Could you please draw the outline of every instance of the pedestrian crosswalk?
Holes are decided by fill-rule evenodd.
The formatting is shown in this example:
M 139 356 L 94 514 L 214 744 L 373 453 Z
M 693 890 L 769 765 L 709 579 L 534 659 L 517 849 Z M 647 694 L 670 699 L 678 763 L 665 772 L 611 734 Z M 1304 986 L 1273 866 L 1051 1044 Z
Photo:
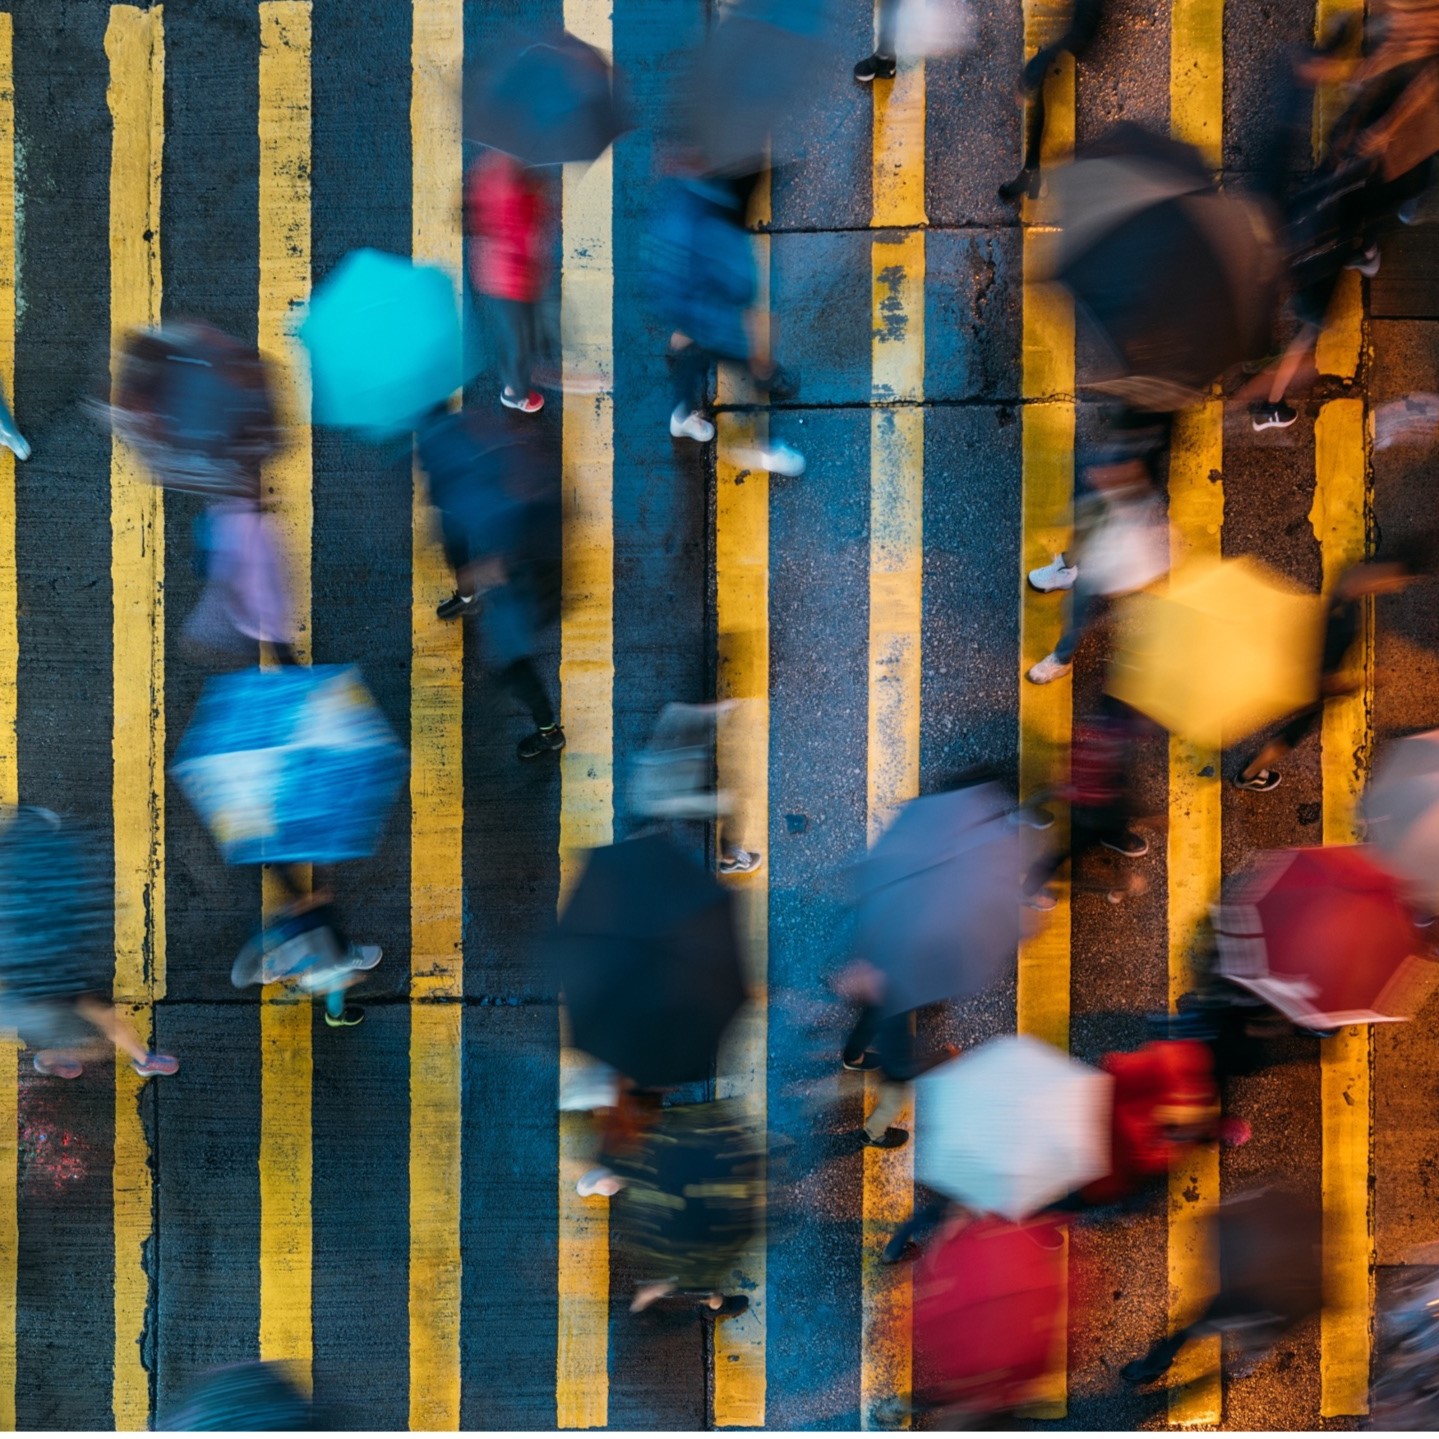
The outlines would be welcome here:
M 61 1092 L 0 1041 L 0 1426 L 145 1429 L 201 1369 L 257 1356 L 288 1361 L 345 1428 L 875 1427 L 910 1382 L 910 1275 L 877 1255 L 911 1201 L 913 1150 L 843 1150 L 874 1092 L 824 1074 L 799 1016 L 819 1001 L 844 947 L 840 873 L 907 799 L 975 757 L 1000 765 L 1028 797 L 1051 787 L 1071 733 L 1075 687 L 1022 680 L 1058 637 L 1060 606 L 1023 580 L 1067 544 L 1080 398 L 1073 307 L 1036 277 L 1048 233 L 1031 205 L 1018 223 L 991 196 L 1013 169 L 1011 79 L 1061 18 L 1051 0 L 981 21 L 981 45 L 962 59 L 901 60 L 897 79 L 854 88 L 837 54 L 825 112 L 860 148 L 806 155 L 751 203 L 762 290 L 775 295 L 779 357 L 820 377 L 797 402 L 770 409 L 722 376 L 713 451 L 668 438 L 663 335 L 648 310 L 640 223 L 664 146 L 641 132 L 558 181 L 563 371 L 585 381 L 534 417 L 563 455 L 565 611 L 546 670 L 557 679 L 568 745 L 556 766 L 515 767 L 511 717 L 486 686 L 471 640 L 433 612 L 451 586 L 410 457 L 312 431 L 294 326 L 313 284 L 351 247 L 400 249 L 462 277 L 463 77 L 515 32 L 562 24 L 630 69 L 649 104 L 718 11 L 705 1 L 215 0 L 213 15 L 117 3 L 91 31 L 52 8 L 17 0 L 0 19 L 0 375 L 37 447 L 25 469 L 0 449 L 0 799 L 76 809 L 114 850 L 116 998 L 140 1032 L 180 1054 L 182 1074 L 146 1084 L 124 1063 Z M 304 661 L 359 661 L 411 755 L 410 788 L 379 861 L 338 882 L 348 915 L 386 946 L 364 1029 L 333 1033 L 287 994 L 236 997 L 227 965 L 267 903 L 262 887 L 225 870 L 167 787 L 165 765 L 198 686 L 175 642 L 191 592 L 187 504 L 147 484 L 127 450 L 94 441 L 77 410 L 84 367 L 130 329 L 202 310 L 219 294 L 235 327 L 281 364 L 290 444 L 264 475 L 296 574 Z M 738 797 L 731 837 L 765 856 L 761 870 L 734 877 L 756 998 L 725 1055 L 719 1084 L 788 1138 L 787 1211 L 734 1276 L 751 1307 L 700 1344 L 692 1327 L 629 1318 L 630 1281 L 602 1200 L 575 1193 L 594 1150 L 586 1120 L 557 1112 L 558 1089 L 577 1064 L 536 941 L 577 876 L 585 849 L 628 834 L 626 769 L 663 702 L 737 700 L 719 733 L 719 786 Z M 1094 1058 L 1108 1046 L 1093 935 L 1109 924 L 1171 1001 L 1192 983 L 1193 935 L 1224 869 L 1264 834 L 1230 808 L 1221 756 L 1174 740 L 1152 787 L 1168 826 L 1139 919 L 1067 894 L 1020 952 L 1016 989 L 951 1022 L 964 1044 L 1013 1028 Z M 1296 1427 L 1364 1413 L 1373 1307 L 1372 1060 L 1367 1030 L 1328 1039 L 1309 1088 L 1318 1138 L 1285 1153 L 1325 1195 L 1327 1273 L 1340 1300 L 1296 1352 L 1301 1383 L 1273 1373 L 1245 1382 Z M 1107 1416 L 1093 1332 L 1108 1325 L 1134 1353 L 1201 1305 L 1216 1271 L 1198 1218 L 1239 1176 L 1210 1150 L 1173 1177 L 1164 1218 L 1071 1255 L 1072 1336 L 1035 1418 Z M 1322 343 L 1307 532 L 1326 584 L 1372 540 L 1361 287 L 1353 275 L 1343 322 Z M 1262 103 L 1258 68 L 1227 59 L 1223 0 L 1155 0 L 1109 17 L 1121 32 L 1167 26 L 1171 63 L 1163 97 L 1135 80 L 1136 110 L 1231 169 L 1227 116 Z M 1174 546 L 1189 557 L 1236 553 L 1231 436 L 1217 395 L 1179 420 L 1167 477 Z M 1346 843 L 1371 744 L 1372 616 L 1361 692 L 1326 712 L 1320 752 L 1323 842 Z M 1045 163 L 1054 164 L 1111 115 L 1068 56 L 1047 82 Z M 93 152 L 72 156 L 77 178 L 39 172 L 51 89 L 83 62 Z M 954 85 L 979 73 L 964 125 L 990 134 L 984 197 L 953 200 Z M 1232 1420 L 1233 1379 L 1177 1387 L 1154 1422 L 1204 1427 Z M 771 427 L 806 450 L 806 475 L 782 480 L 744 466 Z M 84 1137 L 84 1174 L 39 1184 L 59 1131 Z M 54 200 L 66 182 L 107 196 L 94 236 Z M 65 772 L 52 735 L 68 725 L 111 770 Z M 62 534 L 61 482 L 103 519 L 99 536 Z M 1353 0 L 1283 1 L 1285 20 L 1321 29 Z M 200 195 L 216 205 L 213 242 L 199 262 L 178 241 L 204 229 Z M 1214 1341 L 1190 1346 L 1176 1375 L 1196 1379 L 1219 1359 Z M 866 0 L 835 0 L 844 35 L 869 33 Z M 395 83 L 349 99 L 370 59 Z M 54 349 L 91 347 L 59 385 Z M 965 630 L 943 606 L 956 591 L 975 596 Z M 855 263 L 816 273 L 817 239 Z M 196 185 L 195 156 L 210 155 L 224 183 Z M 207 48 L 224 47 L 223 82 L 197 67 Z M 977 228 L 994 243 L 952 251 L 954 235 Z M 1101 52 L 1109 88 L 1133 78 Z M 465 400 L 493 405 L 488 371 Z M 72 607 L 79 571 L 97 599 Z

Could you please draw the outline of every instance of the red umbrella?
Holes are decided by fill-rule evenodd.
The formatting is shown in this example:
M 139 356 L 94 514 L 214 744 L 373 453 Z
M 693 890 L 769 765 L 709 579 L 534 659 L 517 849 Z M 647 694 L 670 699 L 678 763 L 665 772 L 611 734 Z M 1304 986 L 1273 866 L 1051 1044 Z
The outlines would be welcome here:
M 1051 1371 L 1063 1333 L 1066 1252 L 1064 1223 L 1049 1217 L 1040 1217 L 1018 1224 L 990 1217 L 961 1223 L 924 1254 L 914 1277 L 913 1320 L 914 1393 L 924 1403 L 959 1407 L 978 1413 L 992 1413 L 1030 1401 L 1036 1383 Z
M 1439 979 L 1439 966 L 1415 954 L 1423 945 L 1395 879 L 1372 862 L 1368 846 L 1293 849 L 1265 854 L 1212 911 L 1219 950 L 1218 972 L 1260 997 L 1298 1025 L 1318 1028 L 1406 1019 L 1418 1010 Z

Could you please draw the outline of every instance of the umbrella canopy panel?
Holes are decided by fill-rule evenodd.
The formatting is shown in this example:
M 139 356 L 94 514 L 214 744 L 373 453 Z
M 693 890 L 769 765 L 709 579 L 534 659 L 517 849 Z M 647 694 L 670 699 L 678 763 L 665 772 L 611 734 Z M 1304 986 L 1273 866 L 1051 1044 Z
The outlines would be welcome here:
M 859 905 L 856 952 L 887 975 L 884 1009 L 892 1014 L 948 999 L 965 997 L 989 987 L 1014 961 L 1021 929 L 1023 877 L 1035 854 L 1034 830 L 1009 822 L 1015 803 L 998 784 L 980 784 L 917 799 L 907 804 L 855 871 Z
M 614 73 L 604 55 L 566 31 L 552 38 L 527 46 L 494 73 L 476 79 L 466 117 L 466 139 L 509 153 L 529 166 L 594 161 L 629 125 L 626 107 L 617 89 Z
M 1177 734 L 1214 746 L 1244 738 L 1268 722 L 1300 710 L 1317 699 L 1323 604 L 1318 596 L 1299 590 L 1258 562 L 1247 558 L 1190 563 L 1171 575 L 1165 590 L 1123 600 L 1117 652 L 1106 684 L 1111 694 Z
M 670 1086 L 709 1078 L 722 1035 L 747 997 L 731 893 L 662 836 L 652 834 L 593 851 L 552 938 L 552 957 L 570 1018 L 574 1045 L 644 1086 Z
M 1110 1172 L 1113 1085 L 1111 1077 L 1030 1036 L 1001 1036 L 927 1073 L 918 1081 L 916 1178 L 974 1210 L 1019 1220 Z
M 1439 981 L 1439 966 L 1417 954 L 1422 942 L 1394 879 L 1372 861 L 1365 846 L 1296 849 L 1265 854 L 1252 871 L 1236 879 L 1223 903 L 1212 909 L 1218 952 L 1218 973 L 1257 995 L 1299 1025 L 1322 1027 L 1405 1019 L 1417 1011 Z
M 913 1303 L 914 1393 L 921 1401 L 983 1413 L 1011 1407 L 1031 1397 L 1032 1386 L 1051 1370 L 1063 1344 L 1067 1254 L 1064 1225 L 1050 1217 L 1019 1224 L 990 1219 L 961 1222 L 925 1253 L 915 1273 Z
M 214 677 L 207 684 L 190 726 L 177 749 L 170 771 L 231 863 L 331 863 L 372 855 L 408 767 L 408 756 L 352 666 L 319 666 L 245 671 Z
M 439 269 L 415 264 L 407 258 L 364 248 L 348 254 L 315 291 L 299 336 L 309 352 L 316 421 L 355 430 L 372 439 L 385 440 L 412 430 L 421 417 L 449 398 L 477 369 L 474 356 L 466 353 L 454 280 Z
M 1403 738 L 1389 748 L 1362 799 L 1361 810 L 1369 841 L 1377 848 L 1381 861 L 1407 881 L 1406 889 L 1416 901 L 1439 908 L 1439 729 Z

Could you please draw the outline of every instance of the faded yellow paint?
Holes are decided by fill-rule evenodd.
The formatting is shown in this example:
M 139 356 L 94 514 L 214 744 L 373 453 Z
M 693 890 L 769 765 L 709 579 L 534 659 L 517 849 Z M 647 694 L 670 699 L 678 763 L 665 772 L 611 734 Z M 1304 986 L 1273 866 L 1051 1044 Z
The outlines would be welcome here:
M 893 403 L 923 400 L 925 348 L 925 234 L 921 229 L 893 241 L 872 242 L 872 296 L 869 617 L 867 832 L 872 845 L 903 804 L 918 793 L 920 748 L 924 455 L 924 411 L 916 405 L 898 409 Z M 909 1145 L 892 1152 L 866 1148 L 863 1159 L 860 1419 L 863 1428 L 873 1427 L 876 1406 L 911 1390 L 912 1283 L 907 1267 L 882 1265 L 881 1254 L 888 1236 L 907 1218 L 913 1204 L 913 1149 Z M 876 167 L 890 162 L 902 180 L 916 162 L 907 147 L 913 134 L 903 131 L 894 137 L 898 153 L 883 158 L 876 149 Z M 918 100 L 919 192 L 922 201 L 923 94 L 921 70 Z M 868 1105 L 879 1096 L 872 1076 L 866 1085 Z M 882 138 L 876 109 L 876 145 Z M 882 198 L 876 190 L 876 222 Z
M 288 557 L 296 623 L 296 652 L 304 663 L 311 658 L 312 451 L 308 378 L 290 333 L 309 297 L 311 282 L 311 7 L 307 0 L 266 0 L 259 6 L 259 272 L 257 330 L 259 347 L 276 365 L 279 410 L 288 428 L 286 449 L 266 463 L 262 480 Z M 312 1276 L 312 1014 L 309 999 L 284 986 L 264 989 L 260 1009 L 261 1067 L 259 1293 L 259 1349 L 262 1360 L 288 1361 L 301 1381 L 308 1383 L 313 1355 Z M 278 903 L 277 887 L 266 876 L 266 909 Z
M 0 1036 L 0 1430 L 13 1431 L 16 1426 L 15 1401 L 18 1252 L 18 1143 L 17 1044 L 10 1035 Z M 0 457 L 0 805 L 13 808 L 18 802 L 18 594 L 16 564 L 16 504 L 14 456 L 6 450 Z M 0 15 L 0 383 L 8 396 L 14 396 L 16 300 L 14 87 L 13 82 L 13 19 L 8 13 Z
M 567 387 L 563 402 L 562 453 L 564 500 L 563 579 L 565 605 L 561 625 L 560 691 L 567 746 L 561 755 L 560 886 L 562 903 L 582 869 L 585 850 L 613 840 L 614 533 L 613 528 L 614 417 L 613 404 L 613 161 L 609 151 L 591 166 L 565 166 L 562 205 L 562 314 L 583 319 L 580 332 L 564 331 L 562 360 Z M 593 1152 L 593 1139 L 583 1115 L 560 1114 L 556 1425 L 560 1428 L 603 1427 L 608 1421 L 609 1226 L 607 1203 L 579 1198 L 574 1185 Z M 564 24 L 569 31 L 607 54 L 613 49 L 608 0 L 564 0 Z M 582 375 L 599 381 L 598 394 L 571 393 L 568 382 Z M 567 1051 L 561 1051 L 561 1083 L 578 1061 Z
M 115 1003 L 147 1042 L 152 1031 L 151 1005 L 165 990 L 164 757 L 164 506 L 161 488 L 150 483 L 132 452 L 113 443 L 111 461 L 113 640 L 112 814 L 115 869 Z M 164 121 L 164 10 L 113 5 L 104 40 L 110 71 L 107 98 L 112 120 L 109 233 L 111 265 L 111 344 L 116 351 L 129 331 L 158 324 L 161 310 L 160 195 Z M 149 1379 L 139 1351 L 151 1290 L 143 1258 L 154 1220 L 149 1148 L 138 1111 L 139 1078 L 121 1058 L 115 1065 L 115 1130 L 112 1191 L 114 1246 L 112 1411 L 117 1430 L 144 1431 L 149 1423 Z
M 1372 1149 L 1371 1036 L 1368 1026 L 1351 1026 L 1321 1044 L 1321 1112 L 1325 1279 L 1332 1300 L 1320 1319 L 1321 1415 L 1326 1418 L 1367 1413 L 1372 1339 L 1374 1228 L 1369 1181 Z M 1309 520 L 1321 548 L 1324 589 L 1330 590 L 1347 567 L 1364 557 L 1368 540 L 1370 491 L 1363 400 L 1333 399 L 1322 406 L 1315 427 L 1315 492 Z M 1323 840 L 1327 845 L 1356 843 L 1356 806 L 1368 773 L 1371 744 L 1370 717 L 1373 692 L 1373 601 L 1367 601 L 1361 643 L 1362 686 L 1356 694 L 1332 700 L 1325 708 L 1321 733 Z
M 457 1431 L 460 1427 L 461 1181 L 463 993 L 463 625 L 438 621 L 434 607 L 450 588 L 450 572 L 436 543 L 422 475 L 413 474 L 411 654 L 411 895 L 409 1228 L 409 1423 L 412 1430 Z M 412 254 L 416 261 L 437 266 L 459 279 L 463 268 L 463 238 L 457 199 L 462 187 L 463 0 L 414 0 L 412 24 Z
M 1034 686 L 1022 677 L 1027 669 L 1052 650 L 1062 628 L 1062 604 L 1029 588 L 1025 576 L 1030 569 L 1045 564 L 1064 547 L 1073 495 L 1074 403 L 1074 323 L 1072 303 L 1057 287 L 1033 283 L 1045 237 L 1034 226 L 1024 226 L 1022 252 L 1024 287 L 1021 339 L 1021 476 L 1020 671 L 1018 695 L 1020 795 L 1025 799 L 1053 785 L 1066 759 L 1072 723 L 1072 682 L 1064 679 L 1048 686 Z M 1019 945 L 1016 1029 L 1067 1049 L 1069 1045 L 1071 947 L 1069 900 L 1064 894 L 1037 934 Z M 1072 57 L 1064 56 L 1045 81 L 1046 124 L 1041 155 L 1042 167 L 1061 163 L 1072 153 L 1075 135 L 1075 75 Z M 1048 0 L 1023 0 L 1024 48 L 1027 58 L 1052 39 L 1067 17 L 1067 6 Z M 1061 1418 L 1067 1411 L 1067 1349 L 1061 1345 L 1052 1374 L 1036 1388 L 1037 1402 L 1028 1412 L 1039 1418 Z
M 894 80 L 878 80 L 873 83 L 873 134 L 872 225 L 877 228 L 919 226 L 927 224 L 925 204 L 925 153 L 926 125 L 925 63 L 922 58 L 900 57 Z
M 1218 171 L 1222 162 L 1223 112 L 1223 38 L 1224 0 L 1171 0 L 1170 23 L 1170 124 L 1172 136 L 1199 149 L 1213 170 Z
M 752 1119 L 763 1126 L 767 1110 L 767 997 L 769 866 L 769 475 L 740 468 L 732 458 L 736 452 L 763 442 L 764 420 L 726 412 L 717 416 L 715 543 L 717 654 L 717 699 L 738 703 L 718 733 L 717 762 L 718 787 L 735 795 L 735 812 L 725 825 L 731 839 L 765 855 L 761 869 L 725 880 L 737 891 L 739 931 L 749 967 L 747 976 L 754 999 L 733 1030 L 720 1061 L 719 1095 L 743 1100 Z M 767 1369 L 766 1259 L 763 1236 L 757 1236 L 736 1268 L 751 1303 L 746 1315 L 716 1326 L 712 1410 L 718 1427 L 759 1428 L 765 1424 Z M 761 241 L 762 266 L 767 269 L 768 240 Z
M 1196 932 L 1221 888 L 1222 755 L 1171 735 L 1169 742 L 1169 785 L 1167 850 L 1169 1006 L 1196 985 Z M 1177 417 L 1171 444 L 1168 492 L 1174 565 L 1189 559 L 1219 559 L 1224 514 L 1222 401 L 1212 400 Z M 1203 1147 L 1192 1154 L 1169 1178 L 1168 1237 L 1168 1309 L 1171 1330 L 1191 1322 L 1217 1288 L 1217 1258 L 1212 1249 L 1209 1217 L 1220 1198 L 1220 1168 L 1217 1148 Z M 1217 1337 L 1189 1343 L 1177 1359 L 1169 1392 L 1170 1424 L 1188 1426 L 1219 1424 L 1221 1416 L 1220 1342 Z

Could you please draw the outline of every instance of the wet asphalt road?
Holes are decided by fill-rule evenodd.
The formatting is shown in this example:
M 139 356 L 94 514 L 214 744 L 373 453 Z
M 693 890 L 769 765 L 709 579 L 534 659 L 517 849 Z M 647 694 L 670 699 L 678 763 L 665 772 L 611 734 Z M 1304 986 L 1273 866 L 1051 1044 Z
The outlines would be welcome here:
M 773 182 L 772 284 L 781 356 L 802 372 L 802 397 L 781 421 L 810 457 L 804 479 L 773 484 L 771 504 L 770 1123 L 791 1139 L 794 1207 L 769 1252 L 768 1425 L 778 1428 L 851 1427 L 859 1420 L 860 1160 L 846 1141 L 859 1101 L 829 1063 L 844 1020 L 822 986 L 844 952 L 840 869 L 864 848 L 866 802 L 871 99 L 847 74 L 868 47 L 869 6 L 836 0 L 838 46 L 820 142 Z M 20 796 L 111 831 L 109 445 L 76 406 L 104 367 L 108 322 L 106 6 L 96 0 L 13 0 L 20 263 L 15 409 L 36 453 L 17 473 Z M 928 66 L 925 535 L 921 786 L 980 761 L 1016 774 L 1020 520 L 1020 231 L 994 192 L 1018 158 L 1019 6 L 981 2 L 978 49 Z M 465 969 L 461 1349 L 465 1428 L 549 1428 L 555 1421 L 557 1011 L 532 943 L 555 909 L 559 773 L 513 761 L 521 720 L 486 679 L 470 644 L 465 669 Z M 198 1369 L 255 1356 L 258 1326 L 259 1024 L 254 1000 L 229 988 L 228 963 L 259 915 L 258 882 L 228 869 L 173 788 L 167 810 L 169 995 L 158 1008 L 158 1044 L 182 1057 L 182 1073 L 145 1091 L 156 1191 L 152 1311 L 143 1349 L 160 1409 Z M 618 784 L 664 701 L 713 693 L 713 458 L 668 437 L 662 331 L 647 307 L 641 244 L 677 59 L 708 23 L 702 0 L 615 0 L 614 54 L 630 76 L 641 126 L 615 148 L 615 770 Z M 344 1428 L 404 1428 L 408 1414 L 408 822 L 402 803 L 380 854 L 340 878 L 354 930 L 386 947 L 362 1031 L 313 1035 L 313 1313 L 315 1394 Z M 21 1072 L 16 1402 L 20 1428 L 111 1426 L 113 1080 L 101 1065 L 69 1087 Z M 257 267 L 256 6 L 248 0 L 168 5 L 162 239 L 165 314 L 198 316 L 253 339 Z M 359 244 L 406 252 L 410 242 L 409 6 L 397 0 L 314 0 L 313 271 L 317 280 Z M 356 660 L 397 731 L 409 732 L 409 457 L 316 432 L 313 645 L 317 661 Z M 1061 1428 L 1163 1427 L 1163 1405 L 1116 1391 L 1116 1372 L 1165 1326 L 1165 1218 L 1161 1201 L 1075 1232 L 1070 1415 Z M 1073 1051 L 1086 1059 L 1142 1041 L 1144 1014 L 1165 1006 L 1167 950 L 1163 845 L 1138 864 L 1149 893 L 1117 909 L 1088 894 L 1073 906 Z M 1374 1135 L 1376 1260 L 1383 1268 L 1439 1233 L 1435 1041 L 1427 1019 L 1376 1037 Z M 1312 398 L 1293 430 L 1259 438 L 1232 424 L 1226 435 L 1224 553 L 1254 554 L 1314 587 Z M 612 1287 L 609 1421 L 616 1428 L 704 1428 L 713 1353 L 690 1317 L 630 1319 L 627 1275 L 618 1256 Z M 1169 20 L 1164 0 L 1117 0 L 1077 82 L 1080 141 L 1122 117 L 1168 127 Z M 1254 1141 L 1222 1158 L 1226 1192 L 1277 1175 L 1318 1190 L 1320 1153 L 1317 1051 L 1235 1086 L 1228 1103 L 1254 1125 Z M 1312 2 L 1232 3 L 1225 24 L 1225 175 L 1245 176 L 1269 122 L 1268 56 L 1313 29 Z M 1439 611 L 1423 586 L 1379 606 L 1375 736 L 1439 724 Z M 1319 1428 L 1317 1327 L 1292 1334 L 1253 1376 L 1226 1382 L 1224 1422 L 1236 1429 Z M 1319 761 L 1310 739 L 1271 796 L 1224 794 L 1225 872 L 1255 849 L 1318 842 Z M 1360 385 L 1373 403 L 1439 385 L 1439 323 L 1407 299 L 1373 322 Z M 167 505 L 167 743 L 177 742 L 202 680 L 172 649 L 198 585 L 188 563 L 193 501 Z M 1385 452 L 1374 457 L 1374 519 L 1379 536 L 1409 534 L 1431 523 L 1427 454 Z M 482 61 L 512 25 L 557 22 L 559 0 L 466 4 L 466 55 Z M 1013 985 L 938 1021 L 934 1037 L 966 1045 L 1014 1028 Z M 1144 760 L 1144 810 L 1165 813 L 1167 761 L 1158 747 Z M 1105 640 L 1095 638 L 1076 667 L 1076 704 L 1096 688 Z M 492 404 L 495 379 L 484 373 L 470 398 Z M 536 421 L 558 440 L 558 405 Z

